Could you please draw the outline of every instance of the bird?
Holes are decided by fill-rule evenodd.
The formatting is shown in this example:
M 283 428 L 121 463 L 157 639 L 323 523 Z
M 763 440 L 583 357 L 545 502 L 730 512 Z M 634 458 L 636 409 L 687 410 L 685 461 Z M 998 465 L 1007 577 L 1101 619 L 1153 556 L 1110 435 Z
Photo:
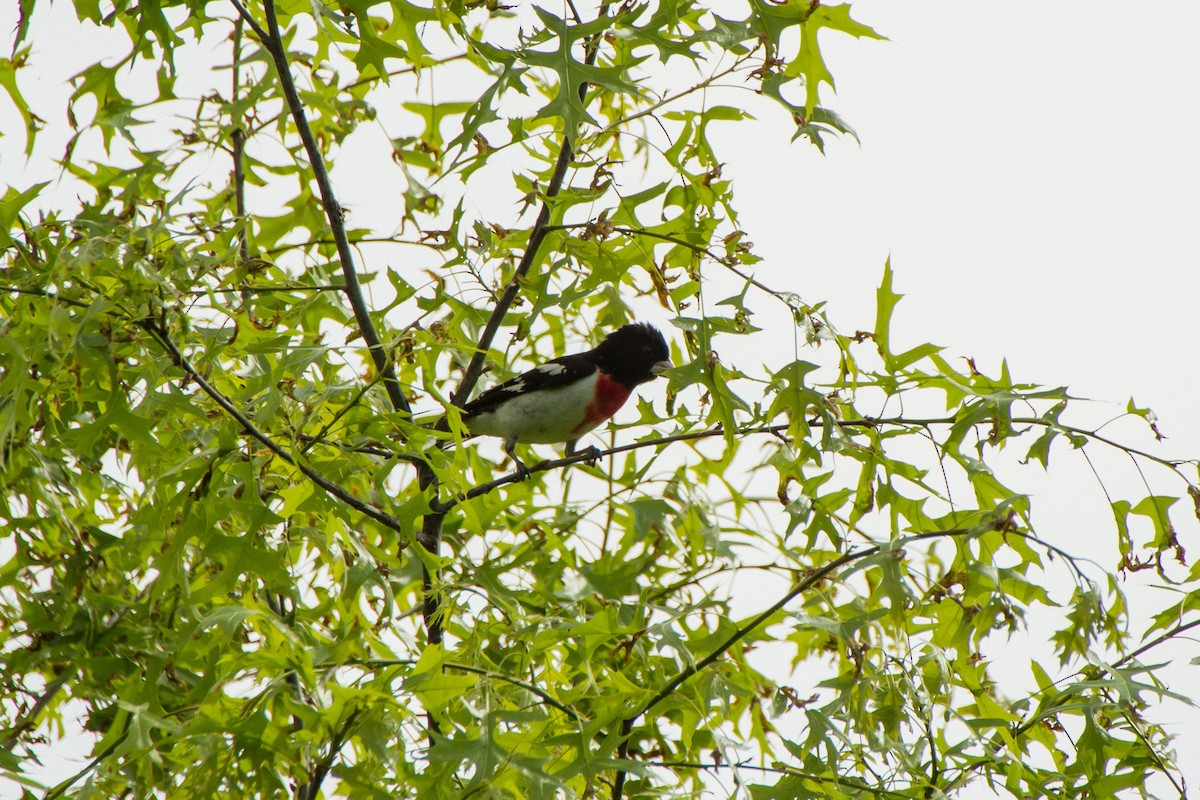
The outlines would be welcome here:
M 462 407 L 462 420 L 469 434 L 501 437 L 504 441 L 504 449 L 524 477 L 530 471 L 514 452 L 516 443 L 567 444 L 566 455 L 574 455 L 577 440 L 613 416 L 639 385 L 653 380 L 672 366 L 668 346 L 661 332 L 647 323 L 626 324 L 610 333 L 594 349 L 553 359 L 487 390 Z

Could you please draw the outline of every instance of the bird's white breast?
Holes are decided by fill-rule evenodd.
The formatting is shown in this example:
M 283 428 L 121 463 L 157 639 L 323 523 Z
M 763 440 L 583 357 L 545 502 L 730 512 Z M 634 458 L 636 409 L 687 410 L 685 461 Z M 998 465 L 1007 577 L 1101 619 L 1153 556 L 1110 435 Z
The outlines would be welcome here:
M 468 429 L 474 434 L 508 437 L 515 434 L 518 441 L 530 443 L 558 443 L 570 441 L 592 429 L 595 425 L 580 429 L 586 417 L 588 407 L 595 399 L 597 373 L 563 387 L 515 395 L 491 411 L 481 413 L 468 421 Z

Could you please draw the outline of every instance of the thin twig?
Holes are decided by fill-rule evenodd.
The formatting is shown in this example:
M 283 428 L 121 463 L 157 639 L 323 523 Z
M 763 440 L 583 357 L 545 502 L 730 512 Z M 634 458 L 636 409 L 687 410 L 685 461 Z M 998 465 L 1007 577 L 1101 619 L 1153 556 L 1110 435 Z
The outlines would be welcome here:
M 10 752 L 20 739 L 23 733 L 36 727 L 38 718 L 44 710 L 58 693 L 76 674 L 78 667 L 72 664 L 67 666 L 48 684 L 31 707 L 17 720 L 9 727 L 9 736 L 0 747 L 4 752 Z
M 457 388 L 451 395 L 451 402 L 462 405 L 470 395 L 481 374 L 490 347 L 526 276 L 536 261 L 542 244 L 548 232 L 553 200 L 559 194 L 573 156 L 573 141 L 576 131 L 565 129 L 561 147 L 537 217 L 534 223 L 522 258 L 492 311 Z M 433 556 L 439 555 L 445 511 L 437 509 L 436 500 L 439 483 L 430 469 L 423 469 L 419 477 L 420 488 L 434 497 L 434 510 L 424 516 L 418 541 Z M 423 570 L 423 609 L 428 642 L 439 645 L 443 638 L 442 608 L 435 585 L 437 578 L 426 566 Z M 599 38 L 594 38 L 587 43 L 584 62 L 588 66 L 594 65 L 599 52 Z M 581 82 L 577 89 L 581 103 L 587 97 L 588 82 Z M 597 19 L 606 17 L 610 0 L 602 0 Z M 435 427 L 440 430 L 447 429 L 444 417 Z M 436 723 L 430 716 L 430 729 L 436 731 Z
M 980 759 L 962 768 L 957 776 L 941 788 L 948 795 L 972 774 L 981 768 L 991 763 L 990 758 L 1006 747 L 1008 742 L 1024 733 L 1042 721 L 1060 704 L 1073 696 L 1073 691 L 1063 690 L 1053 697 L 1044 705 L 1039 705 L 1025 722 L 1011 726 L 1005 732 L 1005 736 L 996 735 L 990 745 L 991 753 L 989 757 Z M 1100 664 L 1091 665 L 1104 674 L 1112 675 L 1115 670 L 1140 657 L 1150 650 L 1172 639 L 1181 633 L 1200 625 L 1200 618 L 1187 623 L 1181 623 L 1110 665 Z M 1159 760 L 1160 767 L 1169 781 L 1181 791 L 1181 797 L 1185 796 L 1180 786 Z M 1055 682 L 1052 686 L 1057 686 L 1081 673 L 1076 672 L 1071 676 Z M 1135 727 L 1135 734 L 1142 736 Z
M 770 288 L 736 266 L 730 257 L 719 255 L 707 246 L 696 244 L 672 235 L 659 233 L 647 230 L 615 226 L 610 231 L 630 237 L 644 236 L 684 247 L 696 253 L 705 255 L 748 283 L 794 309 L 795 305 L 786 294 Z M 592 223 L 588 222 L 552 226 L 551 230 L 570 230 L 590 227 Z
M 443 245 L 430 241 L 420 241 L 400 238 L 396 236 L 365 236 L 349 239 L 352 245 L 380 243 L 381 244 L 396 244 L 422 247 L 439 251 L 443 249 Z M 274 255 L 314 245 L 321 245 L 336 244 L 336 240 L 331 238 L 314 238 L 301 243 L 281 245 L 262 251 L 266 255 Z
M 235 189 L 235 212 L 240 224 L 240 229 L 237 235 L 239 254 L 243 264 L 250 261 L 249 235 L 245 193 L 245 171 L 244 158 L 246 135 L 240 121 L 230 119 L 233 129 L 231 134 Z M 242 62 L 241 52 L 245 18 L 239 15 L 235 22 L 233 36 L 232 97 L 231 107 L 235 107 L 240 90 L 240 81 Z
M 722 426 L 714 428 L 671 435 L 627 444 L 595 452 L 581 452 L 560 459 L 544 461 L 528 466 L 528 473 L 548 471 L 580 463 L 593 461 L 613 455 L 649 447 L 655 447 L 682 441 L 693 441 L 724 436 L 728 433 Z M 434 505 L 435 510 L 445 512 L 462 502 L 490 492 L 501 486 L 523 480 L 526 476 L 519 472 L 513 472 L 474 487 L 462 494 Z M 902 418 L 882 419 L 867 418 L 833 421 L 837 426 L 843 428 L 860 427 L 873 428 L 878 426 L 901 425 L 953 424 L 954 418 L 948 418 L 910 420 Z M 738 437 L 762 434 L 779 434 L 791 428 L 789 423 L 736 429 L 734 435 Z M 818 425 L 823 424 L 823 419 L 809 422 Z
M 504 318 L 519 292 L 523 280 L 535 262 L 545 237 L 551 231 L 559 226 L 549 226 L 552 202 L 561 190 L 567 170 L 573 157 L 573 147 L 574 131 L 566 131 L 554 168 L 522 258 L 491 313 L 478 342 L 474 353 L 451 400 L 461 404 L 469 396 L 482 372 L 489 348 Z M 593 42 L 586 47 L 585 64 L 590 67 L 595 63 L 599 50 L 597 43 Z M 588 84 L 584 82 L 578 88 L 580 102 L 586 99 Z M 606 15 L 608 2 L 604 2 L 598 16 Z
M 531 683 L 509 675 L 482 668 L 455 662 L 447 662 L 441 665 L 445 669 L 456 670 L 507 683 L 525 690 L 538 697 L 548 705 L 571 717 L 576 722 L 581 724 L 589 721 L 575 710 L 555 698 L 545 690 Z M 321 665 L 326 668 L 345 666 L 359 666 L 372 669 L 397 666 L 412 666 L 419 662 L 415 659 L 368 659 L 366 660 L 352 660 Z
M 241 0 L 230 0 L 231 4 L 234 6 L 238 13 L 240 18 L 244 20 L 246 24 L 250 26 L 259 40 L 265 45 L 270 38 L 269 34 L 258 23 L 253 17 Z
M 757 47 L 738 59 L 732 66 L 672 95 L 667 96 L 645 108 L 614 121 L 596 134 L 594 138 L 599 138 L 636 119 L 653 114 L 659 109 L 706 87 L 738 70 L 754 53 Z
M 1192 628 L 1200 626 L 1200 618 L 1187 623 L 1181 623 L 1165 633 L 1115 662 L 1113 668 L 1119 668 L 1143 655 L 1148 651 L 1184 632 Z
M 911 794 L 871 786 L 859 781 L 834 775 L 822 775 L 787 766 L 767 766 L 748 762 L 734 763 L 712 763 L 677 761 L 642 761 L 646 766 L 659 767 L 668 769 L 727 770 L 746 770 L 802 778 L 806 780 L 848 788 L 885 798 L 897 798 L 901 800 L 911 800 Z

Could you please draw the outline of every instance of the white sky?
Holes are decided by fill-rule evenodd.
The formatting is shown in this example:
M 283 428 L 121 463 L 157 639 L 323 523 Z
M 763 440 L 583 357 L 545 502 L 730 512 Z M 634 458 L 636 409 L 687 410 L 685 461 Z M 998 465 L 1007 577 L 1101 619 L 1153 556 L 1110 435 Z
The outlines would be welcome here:
M 1130 395 L 1157 412 L 1168 441 L 1154 452 L 1176 457 L 1200 455 L 1200 382 L 1196 305 L 1200 298 L 1200 155 L 1196 131 L 1200 129 L 1200 4 L 1190 0 L 1132 3 L 1069 1 L 1024 5 L 938 0 L 858 0 L 854 16 L 891 39 L 882 43 L 827 33 L 821 42 L 839 87 L 836 99 L 823 99 L 857 129 L 862 142 L 830 140 L 825 157 L 787 135 L 744 137 L 726 127 L 728 164 L 724 174 L 735 181 L 745 227 L 765 260 L 757 274 L 771 285 L 800 292 L 807 301 L 829 300 L 828 312 L 843 331 L 872 328 L 876 287 L 889 254 L 902 300 L 892 334 L 904 347 L 931 340 L 947 346 L 948 356 L 974 356 L 982 370 L 994 375 L 1003 356 L 1018 379 L 1071 387 L 1074 395 L 1114 401 L 1097 419 L 1117 415 Z M 1062 472 L 1030 489 L 1047 514 L 1046 529 L 1062 531 L 1076 550 L 1105 539 L 1101 556 L 1111 551 L 1113 527 L 1103 496 L 1081 460 L 1056 450 L 1051 463 Z M 1160 717 L 1181 734 L 1179 753 L 1200 752 L 1200 717 L 1194 709 L 1172 705 Z M 20 134 L 0 138 L 0 180 L 23 187 L 42 175 L 16 169 Z M 1183 666 L 1169 672 L 1176 692 L 1200 697 L 1200 672 Z M 1200 558 L 1196 525 L 1178 520 L 1190 557 Z M 20 125 L 6 97 L 0 95 L 0 132 Z M 1200 653 L 1194 641 L 1162 652 L 1185 662 Z M 1200 761 L 1183 757 L 1189 786 L 1200 786 Z M 47 61 L 47 83 L 62 81 L 64 67 Z M 1131 470 L 1114 467 L 1114 484 L 1136 479 Z M 0 30 L 11 30 L 12 8 L 0 9 Z M 34 58 L 44 58 L 56 45 L 37 40 Z M 1139 596 L 1165 605 L 1164 595 L 1151 593 Z M 782 113 L 762 121 L 786 126 Z
M 875 287 L 889 254 L 902 300 L 892 329 L 900 348 L 931 340 L 947 347 L 947 355 L 974 356 L 981 369 L 993 375 L 1004 357 L 1017 379 L 1070 387 L 1073 395 L 1115 401 L 1111 409 L 1093 409 L 1099 421 L 1117 413 L 1129 396 L 1154 409 L 1169 440 L 1153 452 L 1174 458 L 1200 455 L 1200 357 L 1196 352 L 1200 284 L 1200 150 L 1197 146 L 1200 87 L 1200 4 L 1192 2 L 988 4 L 942 0 L 904 3 L 860 0 L 853 15 L 889 38 L 888 42 L 858 41 L 832 34 L 821 40 L 839 89 L 833 107 L 855 127 L 863 143 L 831 142 L 825 156 L 763 136 L 725 174 L 737 181 L 746 225 L 766 261 L 758 271 L 765 281 L 794 269 L 806 300 L 829 299 L 829 312 L 844 332 L 872 327 Z M 1109 553 L 1114 532 L 1104 497 L 1078 456 L 1058 450 L 1051 459 L 1057 473 L 1042 483 L 1018 482 L 1034 495 L 1043 526 L 1071 551 Z M 1182 736 L 1176 743 L 1190 788 L 1200 787 L 1200 762 L 1186 754 L 1200 752 L 1200 713 L 1174 704 L 1159 717 Z M 1156 655 L 1182 662 L 1168 673 L 1172 691 L 1200 696 L 1200 673 L 1185 664 L 1200 653 L 1193 639 Z M 1200 545 L 1184 499 L 1178 523 L 1191 559 L 1200 558 Z M 1100 470 L 1111 492 L 1138 479 L 1126 465 Z M 1131 591 L 1135 610 L 1140 598 L 1161 605 L 1168 593 Z

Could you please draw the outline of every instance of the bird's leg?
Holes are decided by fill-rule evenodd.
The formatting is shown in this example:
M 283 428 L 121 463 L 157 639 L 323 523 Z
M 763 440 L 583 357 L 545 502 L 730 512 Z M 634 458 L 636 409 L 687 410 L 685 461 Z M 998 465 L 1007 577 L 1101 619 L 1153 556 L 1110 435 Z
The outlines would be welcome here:
M 515 437 L 505 440 L 504 449 L 516 466 L 516 470 L 522 481 L 530 477 L 530 472 L 528 468 L 517 456 L 515 452 L 515 446 L 517 441 Z
M 579 453 L 585 456 L 583 460 L 588 466 L 595 466 L 600 456 L 600 451 L 594 446 L 590 446 Z M 565 456 L 567 459 L 577 454 L 576 448 L 577 440 L 571 440 L 566 443 Z

